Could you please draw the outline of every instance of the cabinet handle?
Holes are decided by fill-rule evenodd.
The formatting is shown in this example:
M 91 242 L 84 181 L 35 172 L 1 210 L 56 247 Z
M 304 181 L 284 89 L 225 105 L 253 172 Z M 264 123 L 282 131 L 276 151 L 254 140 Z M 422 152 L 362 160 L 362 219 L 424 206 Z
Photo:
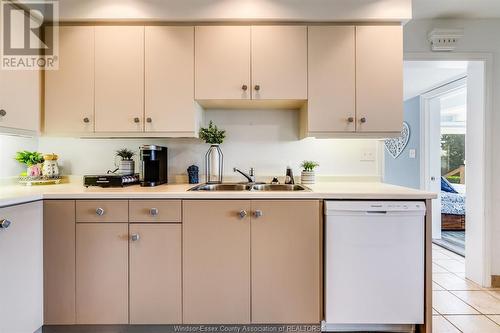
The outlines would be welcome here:
M 152 123 L 152 119 L 153 118 L 149 117 L 147 118 L 146 119 L 147 124 L 148 123 Z
M 84 123 L 89 123 L 90 121 L 91 120 L 87 117 L 83 118 L 83 120 Z
M 99 216 L 101 216 L 105 214 L 105 210 L 102 208 L 97 208 L 96 210 L 96 214 Z
M 135 116 L 134 121 L 135 123 L 139 123 L 140 122 L 140 118 L 136 117 Z
M 347 120 L 349 123 L 353 123 L 354 122 L 354 118 L 352 117 L 348 117 Z
M 259 91 L 261 87 L 259 86 L 261 85 L 255 85 L 254 89 L 257 91 Z
M 8 229 L 11 224 L 11 221 L 10 221 L 6 219 L 2 219 L 1 221 L 0 219 L 0 229 Z
M 247 85 L 242 85 L 242 87 L 241 87 L 243 91 L 247 91 L 248 87 Z
M 239 213 L 240 220 L 241 219 L 242 219 L 246 217 L 247 216 L 247 212 L 245 210 L 241 210 Z
M 151 208 L 150 211 L 150 215 L 153 216 L 157 216 L 159 214 L 159 210 L 156 208 Z
M 367 121 L 366 117 L 362 117 L 360 120 L 361 123 L 366 123 Z
M 263 212 L 261 210 L 257 210 L 255 211 L 254 212 L 254 216 L 255 218 L 259 218 L 259 217 L 263 216 Z
M 138 234 L 132 234 L 131 237 L 131 241 L 135 241 L 134 242 L 139 240 L 140 239 L 140 235 Z
M 2 117 L 6 116 L 7 112 L 3 109 L 0 109 L 0 116 Z

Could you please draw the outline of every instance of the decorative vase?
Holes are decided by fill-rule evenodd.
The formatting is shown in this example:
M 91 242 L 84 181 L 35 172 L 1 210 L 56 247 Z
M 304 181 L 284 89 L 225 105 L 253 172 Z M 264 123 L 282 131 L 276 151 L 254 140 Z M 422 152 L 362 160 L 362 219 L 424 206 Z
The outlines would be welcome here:
M 58 156 L 54 154 L 48 154 L 44 155 L 44 160 L 43 164 L 42 171 L 43 176 L 50 178 L 55 178 L 59 176 L 59 172 L 58 161 L 57 163 Z
M 42 176 L 42 165 L 40 164 L 36 164 L 27 167 L 27 176 L 32 177 L 38 177 Z
M 121 160 L 119 164 L 119 173 L 122 175 L 133 175 L 135 171 L 135 165 L 134 160 Z
M 302 171 L 301 176 L 301 183 L 304 184 L 314 184 L 315 182 L 315 172 L 313 171 Z
M 205 156 L 205 161 L 206 183 L 222 183 L 223 165 L 223 154 L 220 148 L 219 144 L 212 144 L 207 152 Z

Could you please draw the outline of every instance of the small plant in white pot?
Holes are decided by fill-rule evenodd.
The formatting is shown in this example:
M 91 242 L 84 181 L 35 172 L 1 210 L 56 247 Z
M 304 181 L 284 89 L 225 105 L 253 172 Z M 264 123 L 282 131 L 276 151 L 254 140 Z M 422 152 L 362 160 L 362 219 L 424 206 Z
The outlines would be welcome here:
M 133 159 L 132 159 L 135 154 L 134 152 L 125 148 L 124 148 L 117 151 L 116 152 L 116 156 L 121 158 L 119 165 L 119 173 L 123 175 L 131 175 L 135 173 L 135 164 Z
M 303 161 L 301 165 L 303 169 L 301 175 L 301 183 L 304 184 L 314 184 L 315 182 L 315 173 L 314 169 L 320 165 L 317 162 L 313 161 Z

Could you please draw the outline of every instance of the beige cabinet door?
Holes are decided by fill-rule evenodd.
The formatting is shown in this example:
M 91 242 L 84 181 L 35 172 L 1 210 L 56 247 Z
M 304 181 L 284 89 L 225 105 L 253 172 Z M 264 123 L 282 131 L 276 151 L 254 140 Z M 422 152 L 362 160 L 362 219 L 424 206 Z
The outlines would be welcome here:
M 401 26 L 357 26 L 356 31 L 356 104 L 357 122 L 356 127 L 358 132 L 400 132 L 402 128 L 403 114 L 403 39 Z
M 48 134 L 73 133 L 85 133 L 94 131 L 94 26 L 60 26 L 59 31 L 59 69 L 45 71 L 45 123 L 44 132 Z
M 252 303 L 252 323 L 319 323 L 321 319 L 321 252 L 320 205 L 319 201 L 307 200 L 261 200 L 252 202 L 252 210 L 253 214 L 251 231 Z M 256 213 L 260 212 L 261 216 L 257 217 Z
M 170 132 L 185 136 L 197 136 L 199 118 L 194 99 L 194 27 L 152 26 L 146 26 L 145 32 L 145 132 Z
M 181 224 L 130 224 L 130 231 L 130 324 L 177 324 L 182 323 L 182 290 L 181 285 L 182 281 L 181 268 Z
M 307 26 L 252 26 L 252 41 L 251 45 L 252 53 L 252 99 L 259 99 L 278 100 L 280 99 L 301 100 L 307 99 Z
M 250 99 L 251 95 L 250 90 L 250 57 L 251 27 L 247 26 L 197 26 L 195 29 L 195 100 L 202 100 L 217 99 L 222 100 L 226 99 L 231 100 Z
M 128 324 L 128 223 L 78 223 L 76 227 L 76 324 Z
M 75 207 L 75 201 L 71 200 L 45 200 L 43 207 L 43 254 L 44 258 L 43 262 L 44 266 L 44 325 L 71 325 L 76 323 L 75 300 Z
M 307 132 L 311 135 L 334 132 L 355 132 L 355 127 L 356 74 L 355 69 L 355 26 L 309 26 L 308 31 L 308 77 Z
M 0 221 L 4 219 L 11 221 L 11 225 L 7 228 L 0 229 L 0 332 L 4 333 L 19 332 L 36 332 L 43 324 L 43 280 L 42 209 L 42 203 L 39 201 L 31 203 L 13 206 L 0 209 Z
M 144 26 L 95 26 L 95 132 L 141 132 L 144 128 L 144 30 Z
M 188 200 L 183 202 L 183 322 L 187 324 L 206 323 L 246 324 L 250 322 L 250 201 L 242 200 Z M 243 212 L 249 214 L 245 216 Z
M 18 130 L 22 133 L 25 131 L 36 132 L 40 132 L 40 120 L 41 72 L 38 70 L 23 69 L 17 70 L 12 70 L 0 69 L 0 132 L 10 132 Z M 10 32 L 11 35 L 18 36 L 22 35 L 24 31 L 17 29 L 21 25 L 16 25 Z M 8 3 L 3 3 L 3 10 L 9 6 L 15 7 Z M 0 34 L 3 34 L 3 24 L 0 24 Z M 2 58 L 3 61 L 8 58 Z M 33 23 L 32 19 L 29 23 Z
M 40 128 L 40 72 L 36 70 L 10 70 L 0 69 L 0 133 L 3 128 L 32 131 L 33 132 L 39 132 Z

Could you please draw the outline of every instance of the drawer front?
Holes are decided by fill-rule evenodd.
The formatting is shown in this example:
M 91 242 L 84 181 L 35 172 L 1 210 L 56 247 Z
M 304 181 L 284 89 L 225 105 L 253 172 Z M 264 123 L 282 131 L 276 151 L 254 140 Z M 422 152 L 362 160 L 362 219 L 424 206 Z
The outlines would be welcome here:
M 181 223 L 181 200 L 131 200 L 129 203 L 129 218 L 131 223 L 142 223 L 140 222 L 149 223 L 153 222 L 174 223 Z
M 76 200 L 76 222 L 82 223 L 83 222 L 109 222 L 107 223 L 116 222 L 114 223 L 123 222 L 128 222 L 128 200 Z

